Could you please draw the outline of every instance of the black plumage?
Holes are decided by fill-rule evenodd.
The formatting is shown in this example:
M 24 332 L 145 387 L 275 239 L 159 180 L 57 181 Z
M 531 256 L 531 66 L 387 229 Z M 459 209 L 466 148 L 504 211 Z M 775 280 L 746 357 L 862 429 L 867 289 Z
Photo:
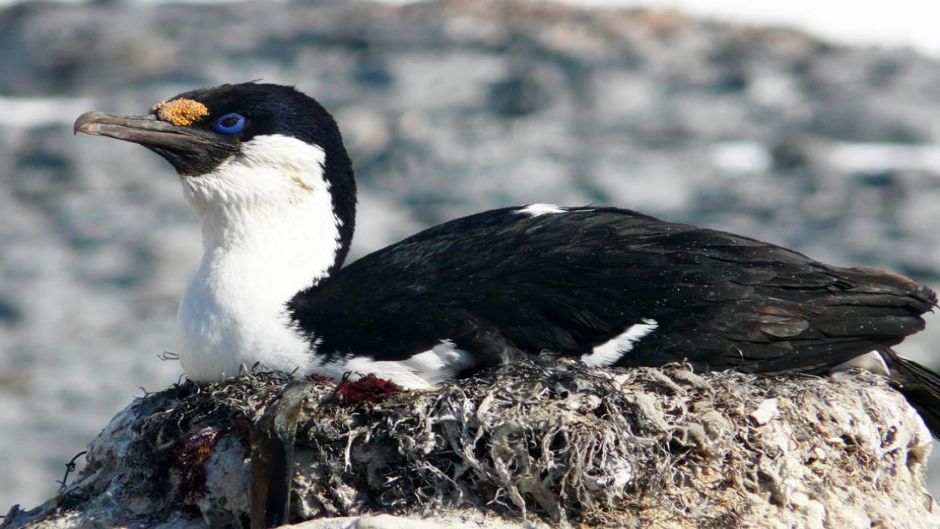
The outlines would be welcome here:
M 704 368 L 733 368 L 761 372 L 819 372 L 862 354 L 891 346 L 925 326 L 920 315 L 933 307 L 937 298 L 932 291 L 907 279 L 876 270 L 836 268 L 783 248 L 727 233 L 665 222 L 626 210 L 610 208 L 573 208 L 565 212 L 533 216 L 508 207 L 444 223 L 358 260 L 291 300 L 289 307 L 301 328 L 312 330 L 321 341 L 317 353 L 331 355 L 359 354 L 386 360 L 404 359 L 445 339 L 474 354 L 482 366 L 497 363 L 507 355 L 547 352 L 579 356 L 646 319 L 656 320 L 659 327 L 620 359 L 619 366 L 655 365 L 685 360 Z

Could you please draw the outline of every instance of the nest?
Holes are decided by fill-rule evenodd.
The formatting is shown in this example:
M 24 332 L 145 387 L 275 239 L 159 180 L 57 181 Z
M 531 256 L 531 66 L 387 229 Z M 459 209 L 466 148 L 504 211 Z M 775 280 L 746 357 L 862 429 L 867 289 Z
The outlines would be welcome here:
M 512 364 L 432 391 L 400 392 L 380 383 L 352 388 L 317 379 L 308 382 L 297 425 L 291 518 L 297 520 L 378 512 L 439 517 L 462 509 L 565 527 L 740 527 L 768 517 L 803 526 L 813 516 L 839 521 L 835 510 L 854 504 L 892 517 L 915 508 L 898 508 L 905 501 L 923 508 L 914 491 L 923 491 L 923 466 L 931 441 L 916 413 L 878 377 L 861 373 L 839 379 L 810 377 L 768 378 L 732 372 L 698 375 L 683 365 L 625 370 L 602 370 L 567 361 Z M 92 513 L 104 495 L 109 503 L 147 499 L 151 515 L 202 518 L 214 526 L 247 526 L 249 431 L 291 380 L 285 374 L 258 372 L 221 383 L 201 386 L 189 382 L 143 397 L 114 419 L 89 450 L 89 462 L 78 481 L 44 511 Z
M 755 379 L 737 374 L 724 388 L 711 388 L 684 367 L 628 371 L 613 375 L 571 362 L 560 365 L 517 364 L 433 392 L 397 394 L 378 404 L 351 408 L 324 405 L 323 399 L 309 402 L 296 444 L 301 447 L 300 466 L 313 470 L 318 482 L 301 479 L 298 514 L 306 517 L 355 514 L 372 511 L 431 514 L 459 507 L 485 508 L 505 516 L 542 518 L 556 523 L 581 522 L 595 527 L 622 526 L 623 512 L 650 509 L 684 512 L 708 504 L 712 486 L 671 495 L 692 483 L 707 452 L 705 427 L 688 419 L 690 411 L 681 400 L 670 402 L 669 396 L 707 390 L 727 401 L 735 401 L 733 388 Z M 707 517 L 719 527 L 734 521 L 734 511 Z M 663 395 L 665 400 L 650 398 L 649 393 Z M 635 386 L 640 392 L 624 391 Z

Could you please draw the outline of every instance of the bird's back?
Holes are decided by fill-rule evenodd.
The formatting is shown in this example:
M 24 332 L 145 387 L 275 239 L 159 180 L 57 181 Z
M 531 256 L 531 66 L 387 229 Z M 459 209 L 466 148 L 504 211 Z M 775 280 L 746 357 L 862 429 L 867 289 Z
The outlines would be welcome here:
M 936 304 L 935 293 L 913 281 L 877 270 L 833 268 L 781 247 L 722 232 L 666 222 L 630 211 L 612 208 L 575 208 L 534 214 L 519 208 L 505 208 L 458 219 L 430 229 L 356 261 L 316 287 L 295 297 L 289 306 L 300 327 L 318 336 L 320 355 L 362 354 L 398 361 L 447 339 L 476 356 L 484 366 L 514 354 L 548 351 L 563 355 L 585 355 L 643 324 L 646 331 L 615 359 L 618 365 L 652 365 L 685 360 L 711 368 L 736 368 L 765 372 L 789 371 L 816 372 L 872 350 L 890 346 L 924 327 L 920 315 Z

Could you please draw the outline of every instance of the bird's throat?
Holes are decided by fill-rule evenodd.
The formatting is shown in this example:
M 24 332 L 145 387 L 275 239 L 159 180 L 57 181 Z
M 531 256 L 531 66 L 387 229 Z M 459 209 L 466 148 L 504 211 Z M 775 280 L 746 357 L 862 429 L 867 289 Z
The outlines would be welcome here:
M 332 219 L 318 219 L 313 213 L 319 208 L 309 208 L 304 211 L 287 209 L 277 213 L 265 212 L 258 217 L 202 218 L 205 250 L 200 267 L 192 279 L 181 302 L 179 317 L 182 331 L 181 358 L 187 374 L 196 380 L 216 380 L 237 374 L 242 366 L 249 367 L 259 362 L 269 368 L 289 370 L 310 363 L 310 343 L 295 331 L 286 309 L 287 302 L 298 292 L 310 287 L 327 276 L 336 259 L 339 247 L 338 228 Z
M 260 363 L 269 368 L 291 371 L 299 365 L 302 370 L 313 364 L 309 338 L 297 333 L 285 307 L 293 296 L 327 277 L 348 242 L 339 234 L 342 222 L 334 212 L 328 184 L 319 174 L 300 174 L 295 163 L 278 174 L 266 174 L 253 165 L 250 176 L 264 190 L 253 195 L 226 195 L 228 182 L 245 176 L 238 173 L 238 166 L 224 174 L 184 181 L 184 192 L 199 217 L 202 230 L 204 251 L 202 260 L 181 301 L 179 317 L 182 332 L 180 348 L 181 361 L 188 377 L 198 380 L 215 380 L 236 375 L 241 368 Z M 302 177 L 303 186 L 293 181 Z

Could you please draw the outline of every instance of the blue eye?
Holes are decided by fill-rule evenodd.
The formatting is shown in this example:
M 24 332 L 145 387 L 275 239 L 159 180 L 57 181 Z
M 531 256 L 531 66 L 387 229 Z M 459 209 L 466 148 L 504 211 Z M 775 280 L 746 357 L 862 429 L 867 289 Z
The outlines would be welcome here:
M 228 113 L 216 119 L 212 126 L 213 130 L 218 133 L 228 135 L 233 135 L 242 131 L 246 124 L 246 118 L 240 114 L 234 113 Z

